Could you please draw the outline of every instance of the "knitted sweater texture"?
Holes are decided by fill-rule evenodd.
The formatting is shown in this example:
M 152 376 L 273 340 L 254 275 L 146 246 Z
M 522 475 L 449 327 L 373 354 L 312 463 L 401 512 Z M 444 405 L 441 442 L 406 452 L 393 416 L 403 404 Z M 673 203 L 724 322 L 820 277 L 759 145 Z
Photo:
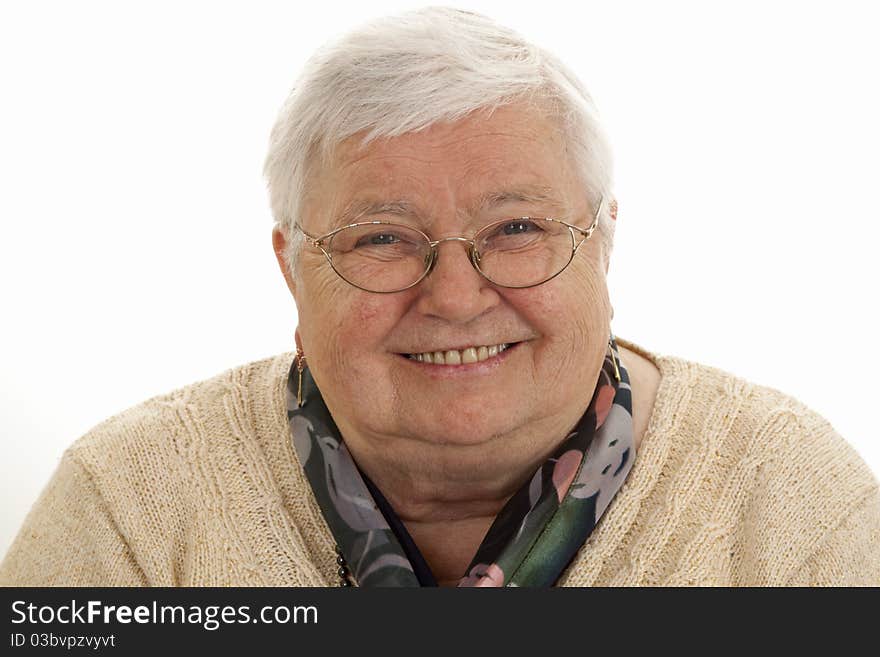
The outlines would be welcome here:
M 33 507 L 0 566 L 0 585 L 97 586 L 334 586 L 336 579 L 334 543 L 292 447 L 285 409 L 285 381 L 294 355 L 287 353 L 248 364 L 144 402 L 99 424 L 67 449 L 57 469 Z M 880 585 L 880 487 L 866 464 L 826 420 L 790 396 L 706 365 L 654 353 L 618 337 L 618 343 L 652 360 L 662 373 L 657 398 L 631 473 L 589 539 L 557 584 L 564 586 L 671 585 Z

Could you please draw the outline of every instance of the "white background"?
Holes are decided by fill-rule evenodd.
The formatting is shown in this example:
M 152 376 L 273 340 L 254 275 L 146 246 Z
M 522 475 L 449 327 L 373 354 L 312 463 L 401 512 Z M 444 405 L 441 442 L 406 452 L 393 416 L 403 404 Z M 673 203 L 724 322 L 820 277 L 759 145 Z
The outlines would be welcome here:
M 2 282 L 2 399 L 0 403 L 0 555 L 4 552 L 67 445 L 99 421 L 138 402 L 245 362 L 291 349 L 296 316 L 270 247 L 271 220 L 261 169 L 270 127 L 302 64 L 316 46 L 366 19 L 420 3 L 289 2 L 5 2 L 0 9 L 0 278 Z M 880 117 L 878 21 L 869 2 L 577 2 L 541 2 L 470 2 L 457 5 L 488 14 L 553 50 L 579 74 L 597 101 L 615 150 L 620 211 L 609 280 L 616 333 L 651 350 L 707 363 L 792 394 L 825 416 L 878 473 L 880 465 L 875 416 L 880 326 L 877 315 Z

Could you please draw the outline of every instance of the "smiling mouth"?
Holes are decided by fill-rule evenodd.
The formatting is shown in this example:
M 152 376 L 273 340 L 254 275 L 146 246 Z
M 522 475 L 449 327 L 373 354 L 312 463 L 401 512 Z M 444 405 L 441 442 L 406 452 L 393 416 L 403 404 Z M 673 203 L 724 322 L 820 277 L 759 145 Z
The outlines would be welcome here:
M 401 355 L 411 360 L 428 364 L 446 366 L 463 365 L 485 361 L 494 357 L 518 344 L 517 342 L 492 345 L 474 346 L 459 350 L 435 351 Z

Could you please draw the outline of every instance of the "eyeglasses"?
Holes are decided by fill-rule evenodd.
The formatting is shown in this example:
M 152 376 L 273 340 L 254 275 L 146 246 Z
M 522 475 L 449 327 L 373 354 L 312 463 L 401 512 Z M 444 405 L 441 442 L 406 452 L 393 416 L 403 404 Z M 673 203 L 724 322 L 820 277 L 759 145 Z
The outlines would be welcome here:
M 438 244 L 447 241 L 465 242 L 471 264 L 482 276 L 495 285 L 508 288 L 530 288 L 546 282 L 560 274 L 572 261 L 579 248 L 596 230 L 604 199 L 601 198 L 591 226 L 585 229 L 554 218 L 522 217 L 497 221 L 484 226 L 470 239 L 461 236 L 432 240 L 426 234 L 412 227 L 385 221 L 360 222 L 344 226 L 318 237 L 310 235 L 298 223 L 294 226 L 302 232 L 309 244 L 320 249 L 335 272 L 345 281 L 361 290 L 377 293 L 391 293 L 410 289 L 430 274 L 438 259 Z

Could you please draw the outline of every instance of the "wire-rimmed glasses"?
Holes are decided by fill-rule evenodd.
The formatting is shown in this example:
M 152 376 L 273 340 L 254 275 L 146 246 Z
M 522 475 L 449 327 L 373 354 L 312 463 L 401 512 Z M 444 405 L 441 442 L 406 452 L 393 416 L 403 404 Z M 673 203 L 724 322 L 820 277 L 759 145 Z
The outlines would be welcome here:
M 410 289 L 430 274 L 439 257 L 438 244 L 447 241 L 465 242 L 471 264 L 482 276 L 495 285 L 508 288 L 529 288 L 545 283 L 560 274 L 571 262 L 580 247 L 596 231 L 604 198 L 599 203 L 591 225 L 585 229 L 555 218 L 537 217 L 521 217 L 496 221 L 484 226 L 469 239 L 461 236 L 432 240 L 424 233 L 410 226 L 384 221 L 359 222 L 341 227 L 321 236 L 312 236 L 296 224 L 309 244 L 320 249 L 335 272 L 348 283 L 362 290 L 377 293 L 391 293 Z

